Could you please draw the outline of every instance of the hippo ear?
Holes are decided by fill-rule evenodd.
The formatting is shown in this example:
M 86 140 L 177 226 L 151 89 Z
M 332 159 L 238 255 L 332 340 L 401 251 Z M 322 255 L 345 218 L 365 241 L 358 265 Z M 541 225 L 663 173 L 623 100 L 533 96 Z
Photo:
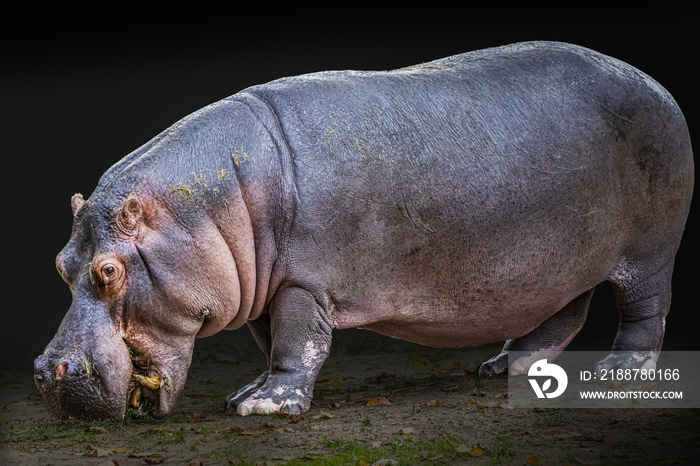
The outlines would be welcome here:
M 84 204 L 85 201 L 80 193 L 77 193 L 72 196 L 71 201 L 71 207 L 73 216 L 75 217 L 77 213 Z
M 124 202 L 120 211 L 116 217 L 116 221 L 119 229 L 128 234 L 132 234 L 136 229 L 143 215 L 143 209 L 141 204 L 137 197 L 129 197 Z

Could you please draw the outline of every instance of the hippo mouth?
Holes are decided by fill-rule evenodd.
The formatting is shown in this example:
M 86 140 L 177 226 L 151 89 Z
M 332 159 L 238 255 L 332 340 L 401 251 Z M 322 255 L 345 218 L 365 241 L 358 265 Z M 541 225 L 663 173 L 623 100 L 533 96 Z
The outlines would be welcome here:
M 132 367 L 132 372 L 127 391 L 127 410 L 133 417 L 151 416 L 155 416 L 159 410 L 161 388 L 166 384 L 166 379 L 158 369 L 153 365 L 147 363 L 145 358 L 140 354 L 136 353 L 128 346 Z

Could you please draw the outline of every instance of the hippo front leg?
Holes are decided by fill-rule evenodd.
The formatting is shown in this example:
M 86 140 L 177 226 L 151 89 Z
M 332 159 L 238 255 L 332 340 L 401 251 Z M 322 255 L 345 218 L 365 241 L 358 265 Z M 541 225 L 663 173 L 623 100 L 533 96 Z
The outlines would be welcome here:
M 329 316 L 308 291 L 298 287 L 289 287 L 278 291 L 270 304 L 269 311 L 270 350 L 268 359 L 269 373 L 260 377 L 245 389 L 252 388 L 248 397 L 241 401 L 239 396 L 231 400 L 237 404 L 236 411 L 241 415 L 281 412 L 292 414 L 303 412 L 309 408 L 313 392 L 314 381 L 328 354 L 330 347 L 332 329 Z M 263 347 L 266 340 L 256 335 L 259 344 Z M 257 388 L 256 383 L 261 385 Z

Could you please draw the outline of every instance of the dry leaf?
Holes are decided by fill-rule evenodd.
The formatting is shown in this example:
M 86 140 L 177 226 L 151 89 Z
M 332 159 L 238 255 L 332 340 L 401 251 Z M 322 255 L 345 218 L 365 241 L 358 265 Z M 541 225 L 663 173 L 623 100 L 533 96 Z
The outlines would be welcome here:
M 459 385 L 453 385 L 455 386 L 448 387 L 443 389 L 444 392 L 452 392 L 456 391 L 459 387 Z
M 486 396 L 486 392 L 478 390 L 479 389 L 474 388 L 471 394 L 474 396 L 482 397 Z
M 0 423 L 4 423 L 4 421 L 0 416 Z
M 421 407 L 425 408 L 438 407 L 439 407 L 440 403 L 440 401 L 436 400 L 431 400 L 433 401 L 429 401 L 422 404 Z
M 425 367 L 429 367 L 433 365 L 433 355 L 429 350 L 424 350 L 419 352 L 416 358 L 413 363 L 412 367 L 415 368 Z
M 462 453 L 466 453 L 469 451 L 465 445 L 463 444 L 459 444 L 455 446 L 455 452 Z
M 394 404 L 391 401 L 384 397 L 380 396 L 381 397 L 376 397 L 368 401 L 366 405 L 369 406 L 378 406 L 383 405 L 390 406 Z
M 472 456 L 479 456 L 483 455 L 485 450 L 480 444 L 481 443 L 477 443 L 477 445 L 472 447 L 473 448 L 467 452 Z
M 335 417 L 334 416 L 325 412 L 321 410 L 319 415 L 313 416 L 312 419 L 319 420 L 327 420 L 332 419 Z
M 152 428 L 147 430 L 146 432 L 155 432 L 153 433 L 159 432 L 163 432 L 167 431 L 167 427 L 164 427 L 160 428 Z
M 235 425 L 221 431 L 223 433 L 233 433 L 240 434 L 246 431 L 246 429 L 242 427 Z
M 107 434 L 108 432 L 105 428 L 97 426 L 92 426 L 87 428 L 83 431 L 86 433 L 93 432 L 99 434 Z
M 87 456 L 104 457 L 109 455 L 112 453 L 108 450 L 98 448 L 91 444 L 87 444 L 86 449 L 88 450 L 86 454 Z
M 201 419 L 201 413 L 197 412 L 193 412 L 190 418 L 190 421 L 196 421 Z
M 290 420 L 289 424 L 295 424 L 299 422 L 304 419 L 304 416 L 300 414 L 293 414 L 283 413 L 283 417 L 287 418 Z
M 526 459 L 525 464 L 542 464 L 536 456 L 531 456 Z
M 478 404 L 478 401 L 474 399 L 471 399 L 469 402 L 469 404 Z
M 496 395 L 495 394 L 495 398 L 506 398 L 508 397 L 508 393 L 500 393 Z
M 414 432 L 413 428 L 408 427 L 406 428 L 399 428 L 399 434 L 405 434 L 403 435 L 413 434 Z

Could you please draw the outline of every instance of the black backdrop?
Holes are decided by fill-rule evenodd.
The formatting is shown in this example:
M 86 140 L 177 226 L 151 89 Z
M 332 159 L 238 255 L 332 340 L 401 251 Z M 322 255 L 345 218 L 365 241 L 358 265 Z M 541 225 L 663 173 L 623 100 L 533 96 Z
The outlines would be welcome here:
M 679 102 L 694 137 L 698 118 L 696 78 L 697 41 L 693 30 L 685 25 L 690 14 L 683 11 L 655 13 L 643 20 L 622 15 L 613 19 L 608 12 L 588 12 L 588 19 L 580 20 L 580 9 L 559 17 L 551 12 L 507 16 L 507 7 L 500 3 L 495 8 L 477 12 L 441 12 L 434 16 L 420 12 L 410 20 L 369 12 L 347 17 L 347 10 L 328 8 L 304 23 L 262 4 L 252 13 L 238 15 L 214 11 L 176 21 L 135 17 L 114 27 L 93 18 L 81 25 L 56 21 L 50 26 L 29 21 L 4 41 L 0 97 L 2 103 L 3 243 L 5 276 L 0 326 L 0 368 L 28 369 L 55 332 L 70 303 L 70 292 L 55 270 L 54 259 L 70 236 L 71 218 L 68 199 L 77 191 L 88 197 L 103 172 L 116 161 L 182 117 L 199 108 L 252 85 L 284 76 L 329 69 L 392 69 L 479 48 L 538 39 L 568 41 L 599 50 L 641 68 L 665 86 Z M 699 233 L 697 196 L 677 261 L 674 283 L 674 301 L 667 327 L 667 348 L 699 349 L 695 328 L 699 305 L 693 295 L 698 286 L 696 265 L 700 256 L 692 243 Z M 586 327 L 575 343 L 585 349 L 587 340 L 611 339 L 618 321 L 608 286 L 597 291 Z

